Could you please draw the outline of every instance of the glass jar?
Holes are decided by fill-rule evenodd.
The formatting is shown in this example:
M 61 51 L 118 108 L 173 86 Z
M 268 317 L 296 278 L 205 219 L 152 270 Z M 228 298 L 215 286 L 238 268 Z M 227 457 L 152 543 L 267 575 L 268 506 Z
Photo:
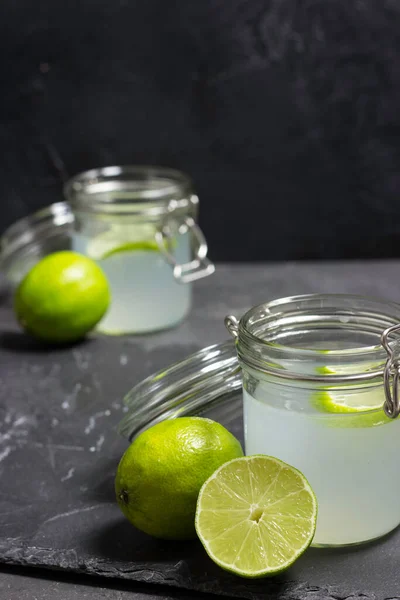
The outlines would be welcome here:
M 54 252 L 70 249 L 71 235 L 74 217 L 67 203 L 63 202 L 58 202 L 40 210 L 27 217 L 20 219 L 10 226 L 2 235 L 0 240 L 1 248 L 1 269 L 11 287 L 16 287 L 28 271 L 42 258 Z
M 391 531 L 400 524 L 398 457 L 400 449 L 400 421 L 393 410 L 384 387 L 384 377 L 387 354 L 381 342 L 382 332 L 400 323 L 400 305 L 350 295 L 307 295 L 276 300 L 253 308 L 238 321 L 233 317 L 227 317 L 226 324 L 236 341 L 237 361 L 234 347 L 224 344 L 208 348 L 138 385 L 126 399 L 129 411 L 120 427 L 121 433 L 129 436 L 163 418 L 203 412 L 206 408 L 219 403 L 242 383 L 244 432 L 246 454 L 267 454 L 281 459 L 303 471 L 316 493 L 319 509 L 316 534 L 313 542 L 314 546 L 345 546 L 370 541 Z M 387 342 L 389 354 L 397 350 L 398 342 Z M 396 392 L 393 396 L 397 409 L 399 400 Z
M 196 222 L 198 207 L 198 197 L 194 194 L 190 179 L 181 172 L 170 169 L 155 167 L 114 166 L 88 171 L 77 176 L 66 184 L 65 195 L 72 208 L 75 218 L 75 226 L 72 238 L 73 249 L 96 260 L 103 269 L 109 281 L 112 294 L 111 307 L 99 326 L 99 330 L 107 334 L 144 333 L 172 327 L 184 319 L 190 310 L 192 281 L 213 273 L 215 267 L 207 258 L 207 244 Z

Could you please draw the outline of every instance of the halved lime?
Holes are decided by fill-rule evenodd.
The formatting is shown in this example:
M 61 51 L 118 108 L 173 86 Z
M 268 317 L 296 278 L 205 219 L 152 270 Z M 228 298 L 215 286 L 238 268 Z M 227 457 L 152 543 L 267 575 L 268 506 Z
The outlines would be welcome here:
M 269 576 L 282 572 L 295 562 L 309 546 L 315 533 L 317 514 L 317 501 L 313 491 L 303 474 L 291 466 L 275 458 L 262 455 L 255 455 L 235 459 L 223 465 L 202 486 L 198 497 L 195 524 L 197 533 L 207 553 L 214 562 L 224 569 L 243 577 L 252 578 Z

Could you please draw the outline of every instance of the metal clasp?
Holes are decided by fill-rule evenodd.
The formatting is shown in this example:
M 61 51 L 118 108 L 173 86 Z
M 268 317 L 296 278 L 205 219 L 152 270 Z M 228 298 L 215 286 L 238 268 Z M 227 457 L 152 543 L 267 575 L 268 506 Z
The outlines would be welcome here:
M 208 246 L 202 231 L 191 216 L 186 216 L 178 225 L 174 218 L 170 217 L 157 231 L 155 237 L 160 250 L 173 269 L 174 278 L 181 283 L 188 283 L 205 277 L 215 272 L 215 265 L 207 258 Z M 192 250 L 194 258 L 190 262 L 179 264 L 171 251 L 171 241 L 176 234 L 176 229 L 178 230 L 178 234 L 183 235 L 188 232 L 190 233 Z
M 399 352 L 400 348 L 400 340 L 392 345 L 392 348 L 389 344 L 391 335 L 400 332 L 400 324 L 388 328 L 381 334 L 381 343 L 388 355 L 388 357 L 384 369 L 384 380 L 385 400 L 383 408 L 386 415 L 390 418 L 397 418 L 400 413 L 399 380 L 400 378 L 400 356 Z
M 238 335 L 239 326 L 239 322 L 237 318 L 233 315 L 229 315 L 225 317 L 224 322 L 226 328 L 230 334 L 234 339 L 237 339 Z

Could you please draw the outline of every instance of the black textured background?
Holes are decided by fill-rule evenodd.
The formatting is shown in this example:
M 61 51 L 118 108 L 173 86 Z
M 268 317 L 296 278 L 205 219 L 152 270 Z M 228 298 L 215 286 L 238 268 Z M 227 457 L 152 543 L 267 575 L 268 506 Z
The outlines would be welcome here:
M 201 221 L 215 260 L 398 256 L 400 165 L 399 141 L 400 111 L 400 4 L 395 0 L 204 0 L 200 2 L 153 0 L 41 0 L 3 0 L 0 9 L 0 230 L 33 209 L 60 199 L 62 182 L 69 176 L 87 168 L 116 163 L 156 163 L 180 168 L 192 174 L 202 203 Z

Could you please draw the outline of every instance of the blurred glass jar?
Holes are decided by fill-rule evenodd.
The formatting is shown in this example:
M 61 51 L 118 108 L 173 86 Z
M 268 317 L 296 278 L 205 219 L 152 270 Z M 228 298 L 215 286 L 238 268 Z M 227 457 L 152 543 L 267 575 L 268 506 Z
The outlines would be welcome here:
M 28 271 L 43 257 L 54 252 L 70 248 L 74 217 L 69 205 L 63 201 L 51 205 L 15 222 L 3 233 L 0 240 L 1 252 L 1 269 L 11 287 L 16 287 Z
M 74 230 L 72 234 L 72 249 L 95 259 L 103 269 L 110 283 L 112 295 L 111 307 L 99 326 L 99 330 L 106 334 L 145 333 L 172 327 L 184 319 L 190 310 L 192 282 L 214 273 L 214 265 L 207 259 L 207 243 L 196 222 L 198 210 L 198 198 L 193 191 L 191 180 L 182 172 L 158 167 L 112 166 L 82 173 L 71 179 L 65 186 L 64 193 L 74 215 Z

